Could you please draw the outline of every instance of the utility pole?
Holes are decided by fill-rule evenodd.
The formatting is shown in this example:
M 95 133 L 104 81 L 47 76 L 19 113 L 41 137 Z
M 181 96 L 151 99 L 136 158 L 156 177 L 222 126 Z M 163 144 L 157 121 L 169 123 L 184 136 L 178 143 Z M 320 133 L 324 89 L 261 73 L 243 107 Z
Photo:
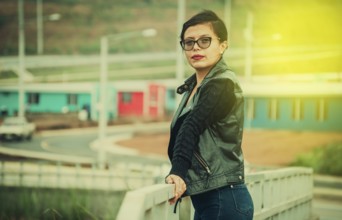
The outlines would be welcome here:
M 107 129 L 107 90 L 108 72 L 108 68 L 107 64 L 108 60 L 108 37 L 106 36 L 102 36 L 100 41 L 101 47 L 100 73 L 100 108 L 99 129 L 99 144 L 100 146 L 98 154 L 98 165 L 100 169 L 104 169 L 105 167 L 106 157 L 106 153 L 104 147 L 104 141 L 106 137 Z
M 253 53 L 252 49 L 253 37 L 253 14 L 250 10 L 247 15 L 247 23 L 245 31 L 245 38 L 246 42 L 245 53 L 245 76 L 246 80 L 250 80 L 252 76 L 252 57 Z
M 42 0 L 37 0 L 37 53 L 38 55 L 42 55 L 43 53 L 43 47 L 44 43 L 43 34 L 43 11 Z
M 228 32 L 228 44 L 229 46 L 230 39 L 229 34 L 230 36 L 231 30 L 231 0 L 225 0 L 224 13 L 224 19 Z
M 25 61 L 25 42 L 24 21 L 24 11 L 23 0 L 19 0 L 18 5 L 18 12 L 19 28 L 18 32 L 19 38 L 19 43 L 18 41 L 19 47 L 18 55 L 19 63 L 18 86 L 18 116 L 23 117 L 25 116 L 25 104 L 24 81 Z
M 185 70 L 183 58 L 183 52 L 181 47 L 179 43 L 179 38 L 185 18 L 185 0 L 178 0 L 177 21 L 177 31 L 178 35 L 177 38 L 177 45 L 176 59 L 176 79 L 177 83 L 182 83 L 184 80 L 184 75 Z M 180 97 L 176 95 L 176 102 L 179 103 L 180 101 Z
M 100 39 L 100 45 L 101 49 L 100 54 L 100 92 L 99 115 L 99 130 L 98 137 L 99 143 L 98 141 L 99 146 L 97 158 L 98 164 L 99 169 L 104 169 L 106 165 L 107 155 L 106 157 L 105 141 L 107 134 L 107 123 L 108 119 L 107 115 L 108 111 L 108 106 L 107 102 L 108 102 L 107 96 L 108 84 L 108 60 L 109 46 L 110 40 L 114 41 L 125 40 L 129 38 L 142 36 L 143 37 L 152 37 L 156 35 L 157 31 L 152 28 L 148 28 L 150 29 L 145 29 L 141 31 L 135 31 L 115 34 L 107 35 L 103 35 Z

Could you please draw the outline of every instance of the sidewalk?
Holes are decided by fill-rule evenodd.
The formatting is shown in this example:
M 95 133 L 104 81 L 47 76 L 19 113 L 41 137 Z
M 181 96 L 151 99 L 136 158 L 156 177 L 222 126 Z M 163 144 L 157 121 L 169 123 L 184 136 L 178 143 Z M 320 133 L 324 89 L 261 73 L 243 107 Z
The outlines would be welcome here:
M 107 133 L 114 132 L 126 133 L 141 132 L 159 132 L 166 131 L 168 130 L 170 126 L 170 122 L 156 122 L 152 123 L 143 123 L 125 124 L 119 125 L 107 126 Z M 72 134 L 82 133 L 84 134 L 94 132 L 99 130 L 99 128 L 97 127 L 88 127 L 86 128 L 74 128 L 70 129 L 48 130 L 42 131 L 41 130 L 40 135 L 45 136 L 53 136 L 63 134 L 74 135 Z

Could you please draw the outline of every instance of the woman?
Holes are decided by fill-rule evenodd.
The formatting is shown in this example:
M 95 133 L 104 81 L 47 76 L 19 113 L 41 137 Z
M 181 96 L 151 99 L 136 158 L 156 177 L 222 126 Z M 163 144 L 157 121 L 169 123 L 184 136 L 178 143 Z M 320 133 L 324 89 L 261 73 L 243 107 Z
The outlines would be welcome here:
M 171 123 L 171 130 L 168 153 L 172 165 L 171 170 L 165 181 L 169 184 L 175 184 L 175 197 L 170 200 L 171 204 L 177 203 L 182 196 L 190 195 L 195 211 L 195 219 L 208 220 L 231 219 L 253 219 L 253 203 L 250 195 L 244 183 L 244 162 L 241 147 L 243 128 L 244 105 L 242 91 L 234 73 L 230 71 L 222 58 L 223 53 L 227 48 L 227 30 L 222 20 L 213 11 L 204 11 L 189 19 L 183 26 L 180 43 L 184 51 L 188 62 L 196 72 L 189 78 L 177 90 L 183 97 Z

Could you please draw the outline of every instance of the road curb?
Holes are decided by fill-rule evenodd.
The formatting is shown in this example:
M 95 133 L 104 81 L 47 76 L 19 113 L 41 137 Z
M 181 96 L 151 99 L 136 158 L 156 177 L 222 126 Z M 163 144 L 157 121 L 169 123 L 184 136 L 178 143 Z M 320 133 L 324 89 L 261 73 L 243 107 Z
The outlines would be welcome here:
M 40 152 L 35 152 L 27 150 L 17 149 L 11 149 L 3 147 L 0 146 L 0 153 L 6 155 L 17 157 L 21 157 L 39 159 L 54 161 L 70 162 L 72 163 L 76 162 L 81 163 L 95 163 L 94 159 L 86 157 L 59 154 L 53 153 L 55 154 Z
M 314 196 L 315 198 L 328 199 L 340 201 L 342 201 L 342 178 L 340 177 L 335 176 L 319 175 L 314 175 Z
M 323 188 L 319 187 L 314 187 L 314 197 L 316 198 L 327 199 L 331 200 L 342 201 L 342 190 L 340 189 Z

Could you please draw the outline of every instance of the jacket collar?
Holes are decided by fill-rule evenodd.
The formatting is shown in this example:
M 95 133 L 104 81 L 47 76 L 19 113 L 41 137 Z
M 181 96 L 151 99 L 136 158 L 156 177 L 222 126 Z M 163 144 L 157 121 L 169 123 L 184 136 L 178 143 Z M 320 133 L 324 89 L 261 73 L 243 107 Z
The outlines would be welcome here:
M 190 91 L 189 90 L 191 87 L 196 81 L 196 75 L 194 74 L 192 75 L 187 79 L 183 82 L 185 83 L 183 84 L 177 88 L 177 92 L 178 94 L 182 94 L 186 91 Z
M 209 80 L 211 78 L 215 77 L 217 74 L 222 72 L 228 69 L 228 68 L 222 57 L 220 59 L 209 72 L 203 80 L 202 83 L 205 81 Z

